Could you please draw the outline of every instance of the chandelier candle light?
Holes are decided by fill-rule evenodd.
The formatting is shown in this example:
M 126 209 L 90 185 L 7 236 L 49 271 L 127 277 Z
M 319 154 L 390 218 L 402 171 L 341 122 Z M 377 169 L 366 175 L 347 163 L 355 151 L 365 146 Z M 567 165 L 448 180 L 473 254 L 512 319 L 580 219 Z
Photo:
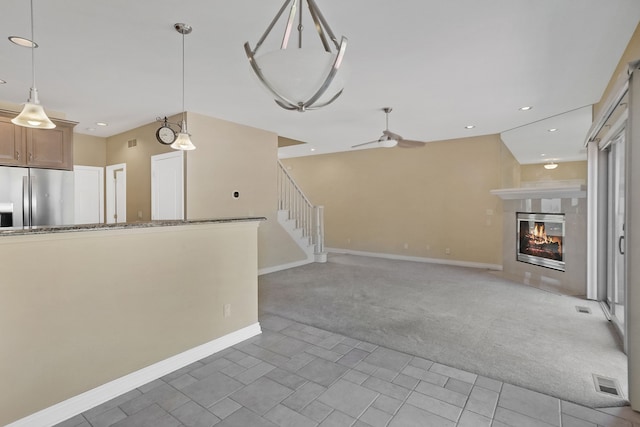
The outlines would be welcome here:
M 180 124 L 180 130 L 175 141 L 169 146 L 172 148 L 178 150 L 195 150 L 196 148 L 190 139 L 190 134 L 188 133 L 187 126 L 185 108 L 184 97 L 185 89 L 184 91 L 185 73 L 185 59 L 184 37 L 192 32 L 192 27 L 183 23 L 176 23 L 174 26 L 175 30 L 182 35 L 182 120 Z
M 274 97 L 277 104 L 284 109 L 302 112 L 323 107 L 335 101 L 343 91 L 342 73 L 337 75 L 343 62 L 348 39 L 343 36 L 339 43 L 314 0 L 306 0 L 311 17 L 323 49 L 303 48 L 303 9 L 300 4 L 305 0 L 286 0 L 277 14 L 257 43 L 253 51 L 247 41 L 243 46 L 253 71 L 259 80 Z M 257 56 L 259 50 L 275 25 L 290 4 L 291 5 L 280 49 Z M 287 48 L 297 14 L 298 18 L 298 40 L 296 48 Z M 335 48 L 335 52 L 332 51 L 331 43 Z
M 10 121 L 17 125 L 30 128 L 49 129 L 55 128 L 57 126 L 49 119 L 39 101 L 35 80 L 35 49 L 38 45 L 35 42 L 34 36 L 33 11 L 33 0 L 30 0 L 31 40 L 28 41 L 22 38 L 13 36 L 8 39 L 19 45 L 31 48 L 32 64 L 32 85 L 30 89 L 29 97 L 20 114 Z

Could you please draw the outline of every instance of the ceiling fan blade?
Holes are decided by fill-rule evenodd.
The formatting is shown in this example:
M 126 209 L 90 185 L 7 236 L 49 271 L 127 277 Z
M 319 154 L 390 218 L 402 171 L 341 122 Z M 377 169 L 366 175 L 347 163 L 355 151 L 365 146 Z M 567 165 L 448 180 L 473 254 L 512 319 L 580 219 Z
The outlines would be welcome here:
M 426 142 L 420 141 L 411 140 L 399 139 L 398 142 L 397 146 L 403 148 L 415 148 L 422 147 L 426 145 Z
M 359 144 L 355 145 L 354 145 L 350 148 L 354 148 L 366 145 L 373 144 L 377 144 L 380 142 L 377 140 L 373 141 L 372 141 Z

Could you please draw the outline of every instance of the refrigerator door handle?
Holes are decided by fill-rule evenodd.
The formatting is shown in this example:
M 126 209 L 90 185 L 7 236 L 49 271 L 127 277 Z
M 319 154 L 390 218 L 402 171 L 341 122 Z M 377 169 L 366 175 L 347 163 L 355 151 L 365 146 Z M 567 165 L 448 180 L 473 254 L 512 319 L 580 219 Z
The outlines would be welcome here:
M 29 226 L 30 228 L 36 225 L 42 225 L 40 224 L 36 224 L 38 203 L 37 202 L 37 177 L 33 176 L 30 173 L 29 180 L 29 201 L 30 199 L 29 208 Z
M 23 223 L 23 227 L 30 227 L 31 223 L 31 211 L 30 207 L 31 205 L 30 200 L 31 202 L 30 191 L 30 183 L 29 176 L 22 176 L 23 183 L 22 188 L 22 207 Z

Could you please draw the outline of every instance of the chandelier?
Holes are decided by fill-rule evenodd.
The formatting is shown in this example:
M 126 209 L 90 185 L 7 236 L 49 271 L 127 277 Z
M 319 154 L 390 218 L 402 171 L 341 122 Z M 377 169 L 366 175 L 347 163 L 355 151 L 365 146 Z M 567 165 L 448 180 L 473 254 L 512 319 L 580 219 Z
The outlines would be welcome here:
M 272 95 L 279 106 L 285 109 L 302 112 L 323 107 L 335 101 L 343 91 L 342 73 L 338 73 L 342 65 L 347 44 L 347 38 L 342 36 L 340 42 L 335 36 L 314 0 L 306 0 L 311 19 L 320 39 L 320 48 L 303 47 L 303 8 L 300 3 L 305 0 L 286 0 L 281 8 L 253 49 L 246 41 L 244 48 L 252 69 L 258 79 Z M 259 55 L 259 50 L 289 5 L 290 6 L 283 37 L 279 49 Z M 296 19 L 298 36 L 294 47 L 288 47 Z

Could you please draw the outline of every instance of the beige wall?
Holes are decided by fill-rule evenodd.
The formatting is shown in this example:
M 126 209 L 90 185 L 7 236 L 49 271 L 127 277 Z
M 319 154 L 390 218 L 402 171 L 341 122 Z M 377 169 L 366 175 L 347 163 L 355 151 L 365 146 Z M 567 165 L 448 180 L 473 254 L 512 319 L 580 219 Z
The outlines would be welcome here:
M 557 181 L 578 180 L 583 180 L 586 185 L 587 177 L 587 161 L 577 161 L 575 162 L 565 162 L 559 163 L 557 168 L 552 170 L 545 169 L 543 164 L 533 164 L 521 165 L 520 169 L 521 177 L 521 182 Z
M 259 268 L 266 268 L 302 260 L 306 256 L 278 223 L 276 218 L 277 200 L 276 188 L 277 146 L 278 139 L 276 134 L 226 121 L 188 112 L 187 121 L 196 150 L 186 152 L 186 217 L 191 219 L 254 216 L 262 216 L 268 219 L 261 224 L 259 231 Z M 127 222 L 138 221 L 138 211 L 142 212 L 142 221 L 151 220 L 151 156 L 173 151 L 170 147 L 158 143 L 154 134 L 161 123 L 154 122 L 107 139 L 107 165 L 122 163 L 127 163 Z M 129 149 L 128 144 L 129 139 L 136 139 L 137 145 Z M 168 121 L 177 122 L 182 116 L 172 116 Z M 235 190 L 241 194 L 237 200 L 231 196 Z
M 502 142 L 501 147 L 501 159 L 500 164 L 502 173 L 501 186 L 500 188 L 516 188 L 521 186 L 521 166 L 506 145 Z
M 194 113 L 188 113 L 189 129 L 198 148 L 187 155 L 187 215 L 189 219 L 249 216 L 262 216 L 268 219 L 261 224 L 259 231 L 259 268 L 271 267 L 305 259 L 302 251 L 282 228 L 277 221 L 277 191 L 276 182 L 278 137 L 274 133 Z M 233 191 L 238 191 L 240 196 L 237 200 L 232 197 Z
M 73 156 L 75 165 L 103 167 L 107 165 L 107 149 L 106 138 L 89 135 L 74 133 L 73 136 Z
M 125 375 L 257 322 L 257 222 L 227 224 L 210 224 L 152 228 L 0 237 L 0 257 L 4 260 L 0 285 L 0 323 L 2 330 L 2 350 L 0 356 L 0 425 L 4 425 Z M 231 317 L 223 318 L 223 304 L 231 304 Z M 37 269 L 28 263 L 37 260 Z
M 326 246 L 334 248 L 498 265 L 502 264 L 502 203 L 500 199 L 489 194 L 489 190 L 503 187 L 502 182 L 514 180 L 515 161 L 497 135 L 486 136 L 428 143 L 424 148 L 409 149 L 395 148 L 389 149 L 379 148 L 282 160 L 313 204 L 325 205 Z M 451 251 L 450 255 L 445 254 L 447 247 Z M 503 166 L 503 157 L 509 164 Z
M 193 113 L 188 114 L 190 131 L 197 146 L 196 150 L 187 154 L 187 210 L 189 218 L 248 216 L 262 215 L 275 210 L 277 203 L 276 197 L 277 135 L 271 132 L 240 125 L 230 122 Z M 232 197 L 233 191 L 238 191 L 240 196 L 237 200 Z

